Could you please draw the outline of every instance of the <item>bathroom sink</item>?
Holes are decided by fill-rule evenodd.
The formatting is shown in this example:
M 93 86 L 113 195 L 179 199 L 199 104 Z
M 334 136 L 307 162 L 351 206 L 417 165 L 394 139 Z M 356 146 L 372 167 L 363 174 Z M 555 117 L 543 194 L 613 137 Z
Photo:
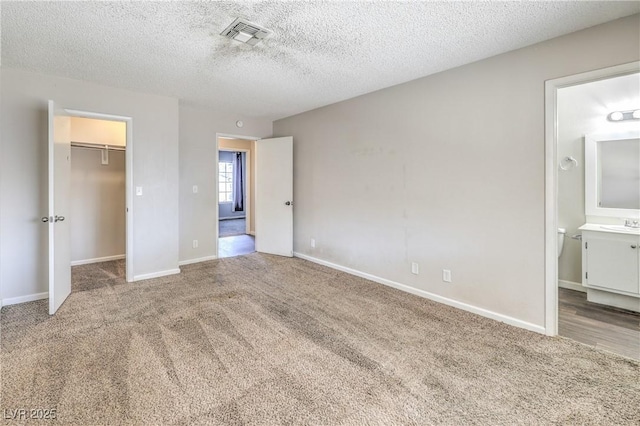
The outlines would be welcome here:
M 622 225 L 601 225 L 600 227 L 603 229 L 615 231 L 620 232 L 624 232 L 634 234 L 639 234 L 640 236 L 640 228 L 634 228 Z

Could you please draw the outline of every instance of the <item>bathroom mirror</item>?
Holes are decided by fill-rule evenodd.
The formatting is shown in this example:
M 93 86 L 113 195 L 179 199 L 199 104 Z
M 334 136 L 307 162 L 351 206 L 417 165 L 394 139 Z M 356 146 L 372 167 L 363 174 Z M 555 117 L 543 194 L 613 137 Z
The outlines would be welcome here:
M 612 216 L 622 218 L 640 218 L 640 132 L 623 132 L 625 133 L 585 135 L 585 214 L 593 216 Z

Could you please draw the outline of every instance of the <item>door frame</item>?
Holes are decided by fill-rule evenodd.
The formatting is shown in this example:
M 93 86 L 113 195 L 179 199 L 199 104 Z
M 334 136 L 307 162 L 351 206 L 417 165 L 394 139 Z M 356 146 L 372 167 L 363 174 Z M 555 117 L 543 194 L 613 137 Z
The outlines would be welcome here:
M 216 207 L 215 212 L 215 254 L 215 258 L 219 258 L 219 209 L 218 205 L 219 195 L 219 151 L 220 153 L 219 139 L 222 138 L 238 139 L 256 142 L 264 138 L 254 136 L 220 133 L 216 133 L 215 144 L 215 164 L 214 168 L 215 178 L 215 203 Z M 250 214 L 251 202 L 249 201 L 247 210 L 245 214 L 246 220 L 246 230 L 248 234 L 250 230 Z M 246 163 L 250 165 L 250 151 L 239 149 L 230 151 L 235 152 L 246 152 Z M 249 170 L 248 178 L 251 178 L 250 166 L 246 168 Z M 250 200 L 250 193 L 249 195 L 248 200 Z M 226 151 L 230 149 L 222 149 Z
M 640 60 L 628 63 L 586 72 L 545 81 L 545 335 L 556 336 L 558 332 L 558 288 L 557 284 L 558 276 L 557 240 L 558 216 L 558 172 L 557 137 L 558 125 L 557 94 L 559 89 L 587 83 L 636 73 L 640 71 Z
M 125 251 L 126 273 L 126 282 L 134 282 L 134 235 L 133 230 L 134 206 L 133 199 L 134 195 L 133 170 L 133 136 L 132 127 L 133 117 L 106 114 L 79 110 L 69 109 L 64 109 L 71 117 L 77 117 L 122 122 L 126 123 L 125 169 L 125 192 L 126 214 L 125 221 L 126 243 Z

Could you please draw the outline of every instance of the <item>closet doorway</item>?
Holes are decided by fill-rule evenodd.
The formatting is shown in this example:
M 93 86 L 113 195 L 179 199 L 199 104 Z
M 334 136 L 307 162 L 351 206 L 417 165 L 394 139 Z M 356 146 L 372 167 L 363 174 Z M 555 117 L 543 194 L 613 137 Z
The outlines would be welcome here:
M 85 115 L 77 116 L 71 114 L 70 121 L 71 152 L 70 157 L 70 209 L 69 213 L 72 292 L 91 290 L 123 284 L 128 281 L 130 268 L 128 255 L 127 191 L 131 162 L 129 158 L 128 121 L 112 120 Z
M 255 168 L 254 159 L 255 141 L 230 137 L 218 137 L 218 258 L 229 257 L 251 253 L 255 251 L 254 203 L 255 197 Z

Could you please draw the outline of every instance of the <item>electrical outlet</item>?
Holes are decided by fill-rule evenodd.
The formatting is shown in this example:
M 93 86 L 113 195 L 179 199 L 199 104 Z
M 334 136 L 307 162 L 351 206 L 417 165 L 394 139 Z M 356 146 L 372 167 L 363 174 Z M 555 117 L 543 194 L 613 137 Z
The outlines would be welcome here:
M 315 248 L 316 246 L 316 242 L 314 238 L 311 238 L 310 243 L 311 248 Z
M 194 249 L 197 248 L 198 248 L 198 240 L 193 240 L 193 241 L 192 245 Z
M 418 275 L 419 273 L 419 264 L 415 262 L 412 262 L 411 266 L 411 270 L 412 274 Z
M 451 270 L 443 269 L 442 274 L 442 280 L 445 282 L 451 283 L 452 281 Z

